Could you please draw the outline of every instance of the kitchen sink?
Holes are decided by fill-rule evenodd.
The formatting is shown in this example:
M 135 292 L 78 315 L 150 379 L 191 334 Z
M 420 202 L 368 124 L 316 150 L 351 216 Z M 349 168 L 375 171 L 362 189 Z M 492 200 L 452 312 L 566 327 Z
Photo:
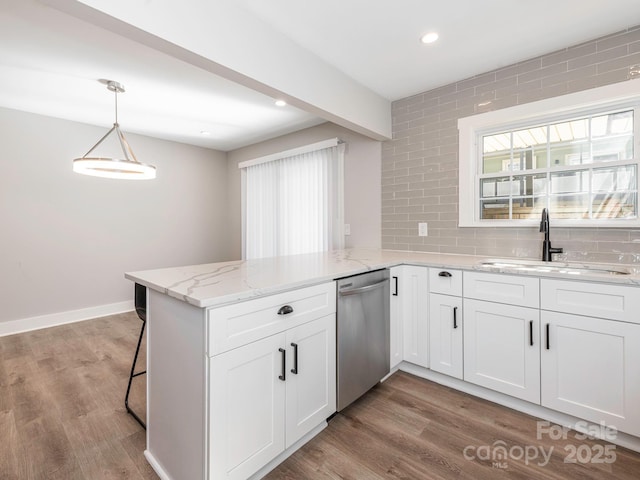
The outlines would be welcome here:
M 478 265 L 489 270 L 506 270 L 537 273 L 557 273 L 571 275 L 598 274 L 603 275 L 628 275 L 633 272 L 623 267 L 611 266 L 607 265 L 567 263 L 557 262 L 547 262 L 531 260 L 509 259 L 488 259 L 480 262 Z

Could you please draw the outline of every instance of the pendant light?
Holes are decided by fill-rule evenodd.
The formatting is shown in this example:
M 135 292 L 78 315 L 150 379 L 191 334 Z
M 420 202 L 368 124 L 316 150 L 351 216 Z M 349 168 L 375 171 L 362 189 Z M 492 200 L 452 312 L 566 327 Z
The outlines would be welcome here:
M 117 95 L 126 91 L 124 87 L 116 81 L 106 80 L 107 89 L 114 92 L 115 96 L 115 121 L 111 129 L 82 157 L 73 160 L 73 170 L 78 173 L 93 176 L 116 179 L 152 179 L 156 177 L 156 167 L 138 162 L 130 146 L 119 127 L 118 118 Z M 115 132 L 124 155 L 124 159 L 105 157 L 90 157 L 89 155 L 110 135 Z

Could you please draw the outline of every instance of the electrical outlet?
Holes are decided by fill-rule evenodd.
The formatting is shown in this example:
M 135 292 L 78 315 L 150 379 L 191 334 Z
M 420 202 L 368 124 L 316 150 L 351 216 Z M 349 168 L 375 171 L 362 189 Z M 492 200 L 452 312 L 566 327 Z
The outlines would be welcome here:
M 428 236 L 428 224 L 425 222 L 420 222 L 422 223 L 418 223 L 418 235 L 422 237 L 427 236 Z
M 347 236 L 351 235 L 351 233 L 350 224 L 344 224 L 344 235 Z

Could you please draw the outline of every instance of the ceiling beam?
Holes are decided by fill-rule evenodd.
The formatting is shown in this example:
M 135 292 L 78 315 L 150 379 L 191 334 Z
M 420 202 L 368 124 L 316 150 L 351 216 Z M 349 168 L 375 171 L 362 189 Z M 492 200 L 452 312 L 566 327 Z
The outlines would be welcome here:
M 390 101 L 373 92 L 303 48 L 231 0 L 184 0 L 180 2 L 137 0 L 123 2 L 108 0 L 40 0 L 55 8 L 225 78 L 274 98 L 282 98 L 291 105 L 374 139 L 387 141 L 391 136 L 391 114 Z

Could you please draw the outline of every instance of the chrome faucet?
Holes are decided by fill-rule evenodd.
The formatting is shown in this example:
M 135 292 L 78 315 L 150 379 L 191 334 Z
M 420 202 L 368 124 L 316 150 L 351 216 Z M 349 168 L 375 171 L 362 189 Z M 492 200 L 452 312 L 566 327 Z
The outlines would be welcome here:
M 550 225 L 548 212 L 546 207 L 542 211 L 542 216 L 540 226 L 540 231 L 545 233 L 542 249 L 542 261 L 548 262 L 552 262 L 552 254 L 557 253 L 563 253 L 563 248 L 552 248 L 549 236 L 550 232 Z

